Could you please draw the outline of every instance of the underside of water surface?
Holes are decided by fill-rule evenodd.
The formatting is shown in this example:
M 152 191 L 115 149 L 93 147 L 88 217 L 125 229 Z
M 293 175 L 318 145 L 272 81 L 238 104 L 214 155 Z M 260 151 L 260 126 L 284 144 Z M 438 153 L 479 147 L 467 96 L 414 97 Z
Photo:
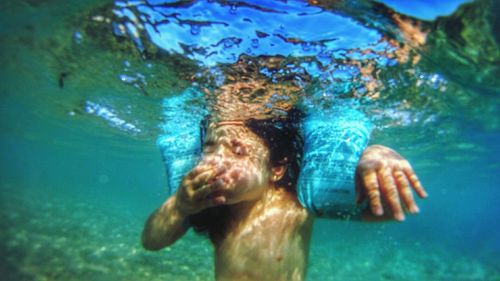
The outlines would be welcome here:
M 316 220 L 311 246 L 307 280 L 500 280 L 500 230 L 499 219 L 500 182 L 499 39 L 498 1 L 423 1 L 411 4 L 394 1 L 100 1 L 21 0 L 0 2 L 0 116 L 1 120 L 0 147 L 0 274 L 2 280 L 213 280 L 213 249 L 206 238 L 190 232 L 172 247 L 153 253 L 142 250 L 139 237 L 146 217 L 166 199 L 166 177 L 156 141 L 165 120 L 161 100 L 192 90 L 209 97 L 208 107 L 215 112 L 266 116 L 280 114 L 286 107 L 284 96 L 294 101 L 308 114 L 326 111 L 342 101 L 350 100 L 375 126 L 370 141 L 392 147 L 409 159 L 431 197 L 418 203 L 422 212 L 403 223 L 366 224 L 346 221 Z M 242 81 L 252 81 L 256 88 L 234 90 L 232 108 L 221 108 L 209 98 L 222 94 L 225 85 L 234 85 Z M 237 104 L 258 103 L 264 106 L 253 112 L 233 110 Z M 203 100 L 193 100 L 192 108 L 202 107 Z

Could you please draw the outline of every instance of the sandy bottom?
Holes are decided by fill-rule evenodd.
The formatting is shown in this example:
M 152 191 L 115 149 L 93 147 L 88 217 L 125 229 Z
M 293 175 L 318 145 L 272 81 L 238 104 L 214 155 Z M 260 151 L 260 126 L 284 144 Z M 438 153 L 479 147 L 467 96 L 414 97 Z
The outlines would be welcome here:
M 142 249 L 139 243 L 139 237 L 145 214 L 138 215 L 133 207 L 121 206 L 110 207 L 96 200 L 81 200 L 68 196 L 64 197 L 51 197 L 47 195 L 29 196 L 27 192 L 7 195 L 2 191 L 0 209 L 0 263 L 1 279 L 7 281 L 18 280 L 213 280 L 213 264 L 212 249 L 207 240 L 191 232 L 172 247 L 158 252 L 148 252 Z M 384 251 L 382 246 L 371 243 L 355 243 L 343 241 L 326 241 L 321 236 L 324 229 L 316 228 L 310 254 L 308 280 L 494 280 L 500 280 L 500 271 L 495 262 L 488 264 L 467 257 L 453 250 L 433 245 L 424 246 L 420 243 L 409 245 L 401 244 Z

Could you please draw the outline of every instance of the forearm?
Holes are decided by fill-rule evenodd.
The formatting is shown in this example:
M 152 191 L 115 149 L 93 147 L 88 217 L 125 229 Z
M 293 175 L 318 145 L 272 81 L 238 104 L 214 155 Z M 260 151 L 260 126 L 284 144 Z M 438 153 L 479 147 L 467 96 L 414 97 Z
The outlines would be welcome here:
M 142 235 L 142 243 L 144 247 L 149 250 L 159 250 L 172 244 L 185 234 L 188 228 L 187 216 L 180 212 L 176 205 L 176 196 L 174 195 L 168 199 L 165 203 L 150 216 L 146 222 Z

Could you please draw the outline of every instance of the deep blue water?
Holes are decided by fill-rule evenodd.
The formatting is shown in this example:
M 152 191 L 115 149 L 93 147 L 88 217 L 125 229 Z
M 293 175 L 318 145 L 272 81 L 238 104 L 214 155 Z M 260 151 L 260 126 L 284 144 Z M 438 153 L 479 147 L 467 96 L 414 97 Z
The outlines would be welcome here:
M 113 16 L 112 10 L 123 8 L 122 1 L 5 1 L 0 4 L 0 116 L 1 120 L 0 147 L 0 274 L 3 280 L 213 280 L 212 250 L 205 238 L 190 233 L 171 248 L 157 253 L 146 252 L 140 247 L 139 238 L 145 218 L 165 200 L 166 182 L 161 157 L 155 142 L 161 122 L 161 98 L 191 87 L 189 76 L 222 63 L 231 64 L 241 54 L 290 56 L 316 78 L 315 83 L 307 93 L 313 102 L 321 105 L 356 91 L 363 100 L 363 109 L 376 125 L 371 142 L 393 147 L 410 160 L 430 195 L 428 199 L 419 201 L 421 215 L 409 217 L 404 223 L 369 224 L 330 220 L 316 220 L 309 261 L 308 280 L 500 280 L 500 205 L 500 124 L 498 70 L 499 63 L 497 5 L 494 1 L 477 1 L 460 8 L 461 1 L 421 1 L 416 7 L 392 1 L 381 1 L 399 13 L 409 16 L 414 25 L 418 19 L 428 34 L 425 44 L 411 46 L 410 57 L 421 57 L 417 63 L 397 61 L 386 37 L 408 45 L 391 20 L 391 10 L 379 4 L 374 8 L 370 2 L 357 2 L 347 5 L 320 4 L 321 8 L 300 2 L 269 2 L 273 9 L 290 12 L 291 16 L 266 17 L 268 12 L 240 6 L 234 7 L 205 2 L 198 5 L 215 13 L 202 19 L 201 30 L 171 21 L 160 34 L 174 36 L 163 43 L 142 32 L 140 44 L 130 35 L 120 37 L 113 32 L 113 25 L 126 22 L 127 18 Z M 234 25 L 233 18 L 251 18 L 253 24 L 218 30 L 219 25 L 206 22 L 218 20 Z M 347 62 L 372 63 L 380 72 L 362 78 L 356 64 Z M 200 16 L 190 6 L 174 8 L 184 18 Z M 208 39 L 224 43 L 193 46 L 204 31 Z M 270 36 L 260 38 L 258 47 L 252 45 L 256 29 L 269 32 Z M 278 38 L 303 39 L 301 44 L 286 42 Z M 372 90 L 365 82 L 372 78 L 379 82 Z M 89 111 L 89 103 L 99 105 L 103 111 Z M 137 15 L 142 13 L 135 2 L 130 10 Z M 243 39 L 238 45 L 223 40 L 229 38 Z M 187 47 L 177 50 L 176 42 L 184 43 Z M 316 68 L 312 62 L 322 62 L 323 68 Z M 247 1 L 258 6 L 266 6 L 259 1 Z M 306 9 L 310 18 L 299 14 Z M 319 91 L 332 94 L 316 96 Z M 157 51 L 163 46 L 169 53 Z M 218 52 L 207 57 L 204 52 Z M 368 48 L 380 51 L 362 52 Z M 314 29 L 318 19 L 322 24 Z

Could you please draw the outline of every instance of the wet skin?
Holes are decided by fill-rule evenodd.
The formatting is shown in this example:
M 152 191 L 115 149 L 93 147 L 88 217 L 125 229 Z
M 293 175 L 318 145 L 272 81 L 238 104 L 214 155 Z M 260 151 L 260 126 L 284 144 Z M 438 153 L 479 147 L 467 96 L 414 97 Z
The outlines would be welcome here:
M 402 221 L 405 219 L 404 210 L 406 208 L 410 214 L 417 214 L 419 210 L 413 195 L 412 188 L 420 198 L 425 198 L 428 196 L 411 166 L 410 163 L 399 154 L 390 148 L 380 145 L 372 145 L 365 149 L 360 158 L 356 171 L 355 182 L 358 204 L 368 198 L 371 212 L 363 214 L 366 219 L 381 218 L 386 218 L 392 213 L 393 218 L 398 221 Z M 384 207 L 385 205 L 386 211 L 384 217 Z
M 179 208 L 188 213 L 193 214 L 209 207 L 224 204 L 234 204 L 244 201 L 256 200 L 262 193 L 272 179 L 272 170 L 269 163 L 269 152 L 262 140 L 242 125 L 228 125 L 222 126 L 215 124 L 211 124 L 208 129 L 207 137 L 204 147 L 202 160 L 184 179 L 177 195 Z
M 229 226 L 220 240 L 212 240 L 215 247 L 216 276 L 217 280 L 303 280 L 306 271 L 308 251 L 313 218 L 298 202 L 295 194 L 276 184 L 286 171 L 285 166 L 271 167 L 269 160 L 269 151 L 263 141 L 243 125 L 230 123 L 209 124 L 202 159 L 194 169 L 185 176 L 176 194 L 171 197 L 147 220 L 143 234 L 143 244 L 146 249 L 157 250 L 173 243 L 183 235 L 189 227 L 187 218 L 205 209 L 223 204 L 230 206 Z M 367 198 L 370 206 L 362 216 L 367 220 L 387 220 L 393 218 L 399 221 L 403 220 L 405 207 L 410 213 L 418 213 L 418 208 L 412 195 L 412 187 L 421 198 L 427 196 L 410 165 L 404 158 L 391 149 L 380 145 L 375 145 L 367 148 L 362 155 L 356 171 L 356 187 L 358 204 Z
M 303 280 L 307 265 L 307 257 L 313 218 L 298 202 L 295 194 L 276 184 L 286 171 L 284 166 L 271 167 L 269 159 L 269 151 L 264 142 L 247 128 L 241 125 L 223 125 L 211 124 L 208 129 L 202 160 L 183 180 L 176 194 L 169 198 L 147 221 L 143 235 L 143 244 L 147 249 L 158 250 L 173 243 L 182 236 L 189 227 L 186 222 L 189 215 L 195 214 L 207 208 L 223 204 L 228 205 L 230 214 L 227 223 L 228 227 L 219 240 L 212 240 L 215 248 L 215 271 L 217 280 Z
M 285 166 L 271 167 L 269 159 L 269 151 L 263 141 L 242 124 L 237 125 L 218 123 L 209 126 L 202 159 L 199 164 L 186 178 L 179 193 L 178 207 L 189 206 L 191 212 L 201 211 L 199 206 L 210 206 L 227 203 L 230 207 L 228 227 L 221 239 L 212 240 L 215 247 L 216 280 L 303 280 L 306 271 L 308 250 L 313 218 L 298 202 L 295 195 L 276 184 L 286 170 Z

